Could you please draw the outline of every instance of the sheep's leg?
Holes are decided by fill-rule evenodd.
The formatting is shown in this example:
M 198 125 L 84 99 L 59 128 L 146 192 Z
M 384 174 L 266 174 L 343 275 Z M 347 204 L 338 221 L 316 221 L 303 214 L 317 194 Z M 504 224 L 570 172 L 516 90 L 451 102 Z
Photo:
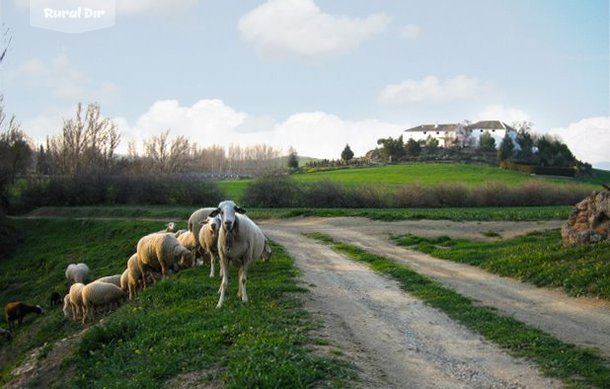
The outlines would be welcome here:
M 89 307 L 85 305 L 83 308 L 82 323 L 83 325 L 86 324 L 86 319 L 88 315 L 89 311 Z
M 147 286 L 146 281 L 146 275 L 144 271 L 144 266 L 141 264 L 139 259 L 138 258 L 137 264 L 140 271 L 140 274 L 142 278 L 143 288 L 144 290 Z
M 244 303 L 248 302 L 247 289 L 246 291 L 247 275 L 247 264 L 246 264 L 241 267 L 240 268 L 240 280 L 239 278 L 240 289 L 242 301 Z
M 167 269 L 166 265 L 164 261 L 159 261 L 161 266 L 162 279 L 165 279 L 167 274 Z
M 219 291 L 220 295 L 219 300 L 217 306 L 217 308 L 221 308 L 224 302 L 225 298 L 225 293 L 228 286 L 229 281 L 228 278 L 228 270 L 227 268 L 228 264 L 228 260 L 221 253 L 220 257 L 220 261 L 221 269 L 223 273 L 221 285 Z
M 215 258 L 214 254 L 210 252 L 209 254 L 210 258 L 210 270 L 209 277 L 212 278 L 215 276 Z

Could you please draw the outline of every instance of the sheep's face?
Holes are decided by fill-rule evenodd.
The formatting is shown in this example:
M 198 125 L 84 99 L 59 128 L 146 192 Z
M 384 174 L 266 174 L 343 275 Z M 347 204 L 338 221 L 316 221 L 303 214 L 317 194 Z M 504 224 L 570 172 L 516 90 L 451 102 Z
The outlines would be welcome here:
M 192 267 L 195 261 L 195 257 L 193 253 L 189 251 L 189 252 L 184 253 L 181 258 L 180 263 L 181 267 L 185 268 L 188 267 Z
M 269 261 L 272 255 L 272 250 L 271 246 L 267 240 L 265 240 L 264 251 L 263 249 L 262 258 L 264 262 L 265 262 Z
M 236 213 L 245 214 L 246 210 L 242 208 L 237 206 L 233 201 L 229 200 L 225 200 L 219 204 L 218 208 L 212 212 L 209 216 L 212 217 L 219 215 L 221 220 L 221 226 L 225 232 L 229 233 L 233 231 L 237 224 Z

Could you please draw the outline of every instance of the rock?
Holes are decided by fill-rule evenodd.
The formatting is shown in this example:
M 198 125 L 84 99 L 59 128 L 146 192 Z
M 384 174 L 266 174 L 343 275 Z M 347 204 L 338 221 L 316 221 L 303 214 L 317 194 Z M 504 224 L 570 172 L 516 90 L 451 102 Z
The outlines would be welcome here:
M 562 226 L 561 233 L 563 244 L 569 246 L 579 244 L 600 242 L 601 241 L 610 239 L 610 190 L 604 190 L 599 192 L 595 192 L 585 199 L 576 205 L 566 223 Z

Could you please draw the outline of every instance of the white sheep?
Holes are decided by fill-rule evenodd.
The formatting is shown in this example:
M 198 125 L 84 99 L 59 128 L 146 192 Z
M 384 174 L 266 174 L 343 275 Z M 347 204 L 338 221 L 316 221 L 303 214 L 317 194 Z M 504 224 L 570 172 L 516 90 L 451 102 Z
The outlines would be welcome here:
M 77 283 L 84 283 L 88 280 L 89 276 L 89 270 L 88 266 L 84 263 L 80 263 L 76 264 L 69 264 L 65 272 L 65 275 L 70 284 Z
M 119 287 L 111 283 L 99 282 L 92 282 L 92 283 L 85 285 L 82 290 L 83 317 L 82 322 L 84 325 L 88 319 L 93 320 L 94 312 L 95 308 L 105 308 L 110 311 L 115 304 L 118 305 L 125 297 L 126 293 Z
M 210 270 L 209 277 L 212 278 L 215 276 L 215 263 L 218 252 L 218 234 L 221 221 L 219 216 L 210 218 L 209 216 L 203 223 L 199 233 L 198 241 L 204 252 L 210 259 Z M 219 274 L 222 278 L 222 273 Z M 221 267 L 220 271 L 222 271 Z
M 82 289 L 86 286 L 82 283 L 76 283 L 71 286 L 69 291 L 70 301 L 70 305 L 72 310 L 73 320 L 77 320 L 81 316 L 82 310 Z
M 145 270 L 161 270 L 162 278 L 166 278 L 169 270 L 172 269 L 176 270 L 180 267 L 185 267 L 192 266 L 194 259 L 194 255 L 187 249 L 179 243 L 176 237 L 170 234 L 161 234 L 157 233 L 148 235 L 140 239 L 137 245 L 137 261 L 141 277 L 144 287 L 146 287 L 146 274 Z
M 64 297 L 63 311 L 64 317 L 69 318 L 71 312 L 70 295 L 68 294 L 67 293 Z
M 158 231 L 161 233 L 163 232 L 170 233 L 175 233 L 176 231 L 176 225 L 174 222 L 170 222 L 166 224 L 166 228 L 162 230 Z
M 221 222 L 221 226 L 218 239 L 218 251 L 220 258 L 222 277 L 222 281 L 219 291 L 220 295 L 217 308 L 222 307 L 225 299 L 225 293 L 228 286 L 228 265 L 230 261 L 239 267 L 239 274 L 238 295 L 244 303 L 248 301 L 246 286 L 247 280 L 247 270 L 249 265 L 252 261 L 261 257 L 265 251 L 266 239 L 262 231 L 251 219 L 244 215 L 245 209 L 238 207 L 233 201 L 227 200 L 220 203 L 217 209 L 209 215 L 212 217 L 220 214 Z
M 117 274 L 115 275 L 102 277 L 95 280 L 94 282 L 104 282 L 113 284 L 117 286 L 117 287 L 121 287 L 121 274 Z
M 210 207 L 201 208 L 192 213 L 188 220 L 187 227 L 189 231 L 193 233 L 197 243 L 198 247 L 198 251 L 204 251 L 200 250 L 201 244 L 199 241 L 199 232 L 202 226 L 201 222 L 205 222 L 208 217 L 216 208 Z M 200 252 L 201 256 L 203 255 L 203 252 Z
M 127 263 L 127 270 L 128 276 L 127 285 L 127 289 L 129 293 L 129 298 L 130 300 L 135 297 L 136 293 L 139 289 L 141 276 L 140 269 L 138 265 L 138 258 L 137 253 L 132 255 L 129 259 Z
M 121 275 L 120 282 L 120 288 L 127 292 L 128 290 L 128 276 L 129 270 L 127 267 Z M 136 256 L 136 261 L 137 259 L 137 254 Z
M 198 257 L 197 256 L 198 243 L 197 240 L 192 232 L 188 231 L 185 232 L 177 236 L 177 239 L 179 243 L 193 253 L 194 258 Z

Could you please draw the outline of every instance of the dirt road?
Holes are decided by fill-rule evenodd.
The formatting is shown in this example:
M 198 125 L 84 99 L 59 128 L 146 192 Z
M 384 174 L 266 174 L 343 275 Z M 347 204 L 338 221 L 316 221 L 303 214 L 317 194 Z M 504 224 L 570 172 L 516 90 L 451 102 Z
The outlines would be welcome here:
M 364 265 L 356 263 L 320 244 L 303 236 L 303 232 L 319 231 L 407 264 L 417 271 L 435 278 L 460 293 L 497 308 L 520 320 L 542 329 L 567 342 L 598 347 L 606 357 L 610 354 L 610 307 L 605 303 L 590 299 L 570 298 L 559 292 L 537 288 L 489 274 L 474 267 L 436 259 L 394 245 L 388 241 L 388 235 L 410 233 L 429 236 L 448 235 L 452 237 L 486 240 L 483 232 L 494 231 L 507 238 L 530 231 L 557 227 L 560 222 L 475 222 L 461 223 L 442 221 L 377 222 L 358 218 L 298 218 L 260 222 L 261 226 L 270 237 L 285 247 L 303 273 L 303 281 L 311 292 L 306 302 L 308 308 L 319 315 L 325 324 L 324 331 L 346 351 L 363 372 L 365 386 L 404 387 L 560 387 L 560 383 L 542 377 L 535 367 L 523 361 L 517 360 L 450 320 L 443 314 L 401 291 L 396 283 L 374 273 Z

